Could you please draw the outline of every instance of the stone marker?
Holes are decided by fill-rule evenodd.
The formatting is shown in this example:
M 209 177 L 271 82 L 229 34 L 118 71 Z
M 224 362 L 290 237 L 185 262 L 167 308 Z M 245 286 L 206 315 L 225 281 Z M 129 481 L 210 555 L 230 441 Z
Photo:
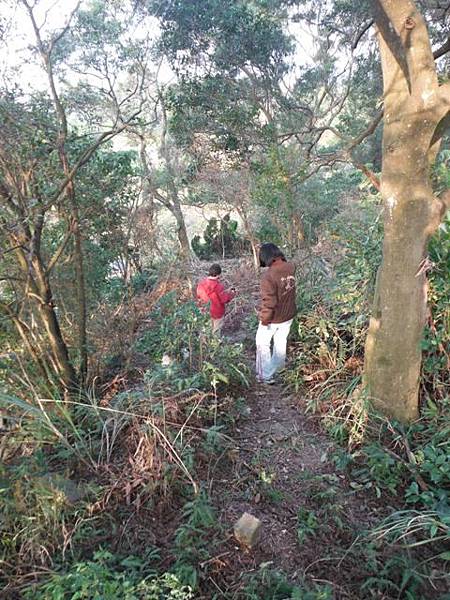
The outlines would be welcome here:
M 244 513 L 234 525 L 234 535 L 239 542 L 249 548 L 251 548 L 255 546 L 259 539 L 261 530 L 261 521 L 257 518 L 248 513 Z
M 61 494 L 65 502 L 69 504 L 74 504 L 87 496 L 88 492 L 86 487 L 70 479 L 65 477 L 58 473 L 50 472 L 38 478 L 38 482 L 45 488 L 53 492 L 57 492 Z

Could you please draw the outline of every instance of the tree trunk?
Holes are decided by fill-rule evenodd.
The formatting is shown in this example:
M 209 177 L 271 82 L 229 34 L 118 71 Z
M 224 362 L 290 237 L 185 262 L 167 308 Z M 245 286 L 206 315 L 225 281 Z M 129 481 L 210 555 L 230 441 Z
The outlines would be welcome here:
M 68 353 L 53 307 L 49 304 L 39 303 L 39 312 L 46 331 L 54 360 L 58 369 L 58 374 L 65 393 L 69 393 L 73 392 L 77 384 L 76 376 L 70 361 Z
M 411 0 L 377 0 L 375 16 L 378 29 L 384 81 L 384 122 L 381 191 L 384 202 L 384 227 L 383 258 L 377 285 L 375 306 L 366 341 L 364 379 L 369 398 L 377 409 L 389 416 L 406 422 L 418 417 L 418 397 L 421 363 L 421 341 L 427 313 L 426 250 L 429 237 L 439 224 L 442 214 L 442 204 L 433 194 L 430 179 L 430 163 L 435 157 L 438 147 L 435 136 L 438 125 L 448 112 L 448 100 L 443 98 L 443 90 L 439 87 L 426 25 Z
M 57 316 L 54 309 L 52 292 L 48 278 L 39 255 L 35 255 L 31 260 L 36 279 L 34 287 L 36 292 L 29 296 L 37 302 L 38 312 L 44 326 L 57 372 L 65 394 L 72 392 L 78 383 L 76 375 L 70 360 L 67 347 L 62 335 Z
M 82 237 L 80 229 L 79 211 L 75 204 L 76 200 L 73 197 L 72 214 L 75 223 L 74 228 L 75 246 L 74 257 L 75 263 L 76 285 L 78 316 L 77 324 L 78 328 L 78 348 L 80 359 L 80 365 L 79 369 L 81 386 L 86 382 L 88 367 L 87 332 L 87 311 L 86 290 L 84 270 L 84 263 L 82 245 Z
M 177 226 L 177 236 L 180 248 L 181 254 L 184 259 L 188 261 L 192 261 L 192 253 L 185 222 L 181 207 L 178 200 L 173 200 L 171 207 L 171 211 L 174 216 L 176 220 Z
M 250 224 L 248 216 L 246 210 L 240 205 L 236 205 L 235 207 L 240 217 L 241 217 L 244 230 L 250 242 L 252 251 L 253 263 L 256 272 L 258 273 L 259 269 L 259 254 L 258 249 L 259 243 L 256 237 Z
M 152 251 L 156 246 L 155 215 L 155 209 L 151 183 L 151 174 L 147 156 L 147 148 L 144 136 L 140 135 L 140 146 L 139 153 L 142 171 L 142 179 L 141 177 L 142 185 L 141 192 L 142 204 L 149 209 L 148 215 L 149 217 L 149 229 L 148 233 L 150 240 L 150 247 Z
M 10 241 L 15 250 L 15 255 L 25 283 L 23 291 L 25 298 L 35 305 L 44 328 L 50 348 L 51 361 L 56 375 L 60 383 L 64 395 L 71 393 L 78 385 L 77 378 L 69 357 L 68 350 L 61 331 L 53 303 L 53 297 L 49 279 L 49 275 L 43 263 L 40 247 L 42 228 L 45 216 L 41 214 L 35 218 L 33 233 L 28 225 L 24 227 L 20 235 L 16 238 L 13 234 Z M 25 252 L 23 248 L 29 248 L 30 252 Z M 43 356 L 39 357 L 43 360 Z

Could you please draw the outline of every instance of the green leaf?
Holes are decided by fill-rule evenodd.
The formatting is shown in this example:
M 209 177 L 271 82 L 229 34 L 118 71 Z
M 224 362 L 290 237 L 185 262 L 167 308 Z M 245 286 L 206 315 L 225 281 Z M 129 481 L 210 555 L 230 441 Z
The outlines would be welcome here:
M 0 394 L 0 404 L 11 405 L 17 406 L 22 409 L 26 412 L 29 412 L 37 416 L 42 417 L 42 411 L 38 408 L 14 396 L 4 394 Z

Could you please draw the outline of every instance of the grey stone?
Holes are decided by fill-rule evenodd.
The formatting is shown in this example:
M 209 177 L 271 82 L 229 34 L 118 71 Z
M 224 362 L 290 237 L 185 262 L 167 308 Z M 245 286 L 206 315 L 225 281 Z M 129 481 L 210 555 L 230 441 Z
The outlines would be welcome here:
M 40 484 L 45 488 L 47 488 L 54 492 L 60 492 L 64 497 L 65 501 L 69 504 L 73 504 L 85 498 L 88 492 L 85 486 L 78 484 L 72 480 L 65 477 L 58 473 L 48 473 L 39 478 Z
M 259 519 L 248 513 L 244 513 L 234 525 L 234 534 L 236 539 L 243 545 L 249 548 L 253 548 L 257 543 L 260 537 L 262 524 Z

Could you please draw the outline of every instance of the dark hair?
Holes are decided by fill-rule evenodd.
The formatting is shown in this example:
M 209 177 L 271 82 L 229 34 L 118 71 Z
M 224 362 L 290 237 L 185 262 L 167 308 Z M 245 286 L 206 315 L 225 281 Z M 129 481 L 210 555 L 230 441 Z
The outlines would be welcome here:
M 281 258 L 284 262 L 286 260 L 283 253 L 275 244 L 271 243 L 265 243 L 260 246 L 259 255 L 260 267 L 270 267 L 277 258 Z
M 209 276 L 214 277 L 216 277 L 220 275 L 222 271 L 220 265 L 218 264 L 213 264 L 209 269 L 209 273 L 208 271 Z

